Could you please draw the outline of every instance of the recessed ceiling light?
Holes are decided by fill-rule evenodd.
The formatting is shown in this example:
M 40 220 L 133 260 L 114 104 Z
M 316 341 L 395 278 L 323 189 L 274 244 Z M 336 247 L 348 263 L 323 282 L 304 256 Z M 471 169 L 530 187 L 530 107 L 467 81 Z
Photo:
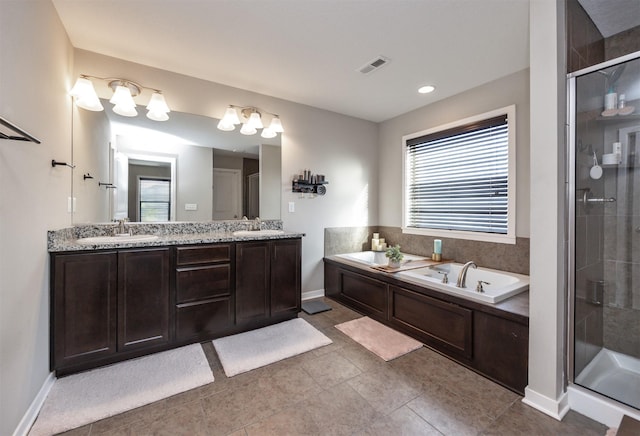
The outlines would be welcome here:
M 430 85 L 425 85 L 427 86 L 423 86 L 418 89 L 418 92 L 422 94 L 425 94 L 433 92 L 435 89 L 435 87 Z

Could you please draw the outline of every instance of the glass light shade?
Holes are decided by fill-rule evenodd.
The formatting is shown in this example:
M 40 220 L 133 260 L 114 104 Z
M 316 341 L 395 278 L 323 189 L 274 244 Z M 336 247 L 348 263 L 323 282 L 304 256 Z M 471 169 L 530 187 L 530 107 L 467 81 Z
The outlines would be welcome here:
M 230 106 L 226 110 L 224 115 L 221 121 L 225 123 L 225 125 L 231 124 L 232 125 L 236 125 L 241 124 L 241 122 L 238 116 L 236 109 Z M 223 130 L 225 129 L 220 129 Z
M 118 85 L 115 90 L 114 94 L 110 100 L 110 104 L 111 103 L 117 106 L 130 108 L 135 108 L 136 105 L 133 99 L 130 90 L 126 86 Z
M 171 112 L 167 104 L 163 95 L 158 92 L 154 92 L 151 97 L 149 103 L 146 108 L 151 112 L 158 113 L 166 113 L 164 114 Z
M 255 129 L 261 129 L 264 127 L 263 126 L 260 115 L 258 112 L 252 112 L 250 116 L 248 122 L 246 123 L 250 125 Z
M 273 131 L 273 132 L 280 133 L 284 132 L 283 126 L 282 126 L 280 118 L 278 116 L 274 116 L 276 117 L 273 117 L 270 124 L 269 129 Z
M 218 129 L 224 131 L 232 131 L 235 129 L 235 125 L 232 123 L 226 123 L 224 117 L 222 120 L 221 119 L 217 125 L 217 127 Z
M 248 135 L 252 135 L 257 133 L 257 131 L 255 127 L 251 126 L 249 122 L 245 123 L 244 123 L 240 131 L 241 134 Z
M 169 118 L 167 112 L 159 111 L 153 111 L 149 110 L 147 114 L 147 117 L 152 120 L 157 121 L 167 121 Z
M 266 138 L 273 138 L 277 136 L 277 133 L 274 131 L 269 127 L 270 128 L 265 128 L 262 130 L 261 137 Z
M 135 104 L 134 106 L 123 105 L 121 104 L 117 104 L 113 107 L 113 111 L 117 114 L 122 116 L 131 117 L 137 116 L 137 112 L 135 108 Z
M 104 109 L 98 97 L 91 81 L 88 79 L 79 77 L 69 93 L 75 98 L 75 102 L 77 106 L 87 110 L 96 111 L 102 111 Z

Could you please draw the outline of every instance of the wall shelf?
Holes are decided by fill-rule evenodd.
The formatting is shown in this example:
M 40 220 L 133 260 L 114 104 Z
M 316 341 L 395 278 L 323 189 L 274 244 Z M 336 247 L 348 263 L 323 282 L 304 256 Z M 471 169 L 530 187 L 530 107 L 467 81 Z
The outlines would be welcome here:
M 313 183 L 307 181 L 301 180 L 293 180 L 292 183 L 292 192 L 305 193 L 321 195 L 325 195 L 326 189 L 325 185 L 329 183 L 328 181 L 317 182 Z

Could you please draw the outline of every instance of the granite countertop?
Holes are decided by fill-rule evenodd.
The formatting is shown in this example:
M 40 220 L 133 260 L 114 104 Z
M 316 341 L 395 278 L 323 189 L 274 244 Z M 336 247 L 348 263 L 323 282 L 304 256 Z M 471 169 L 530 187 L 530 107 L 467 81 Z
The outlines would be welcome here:
M 136 242 L 128 241 L 113 243 L 83 244 L 78 243 L 78 239 L 83 238 L 101 236 L 111 236 L 117 225 L 113 223 L 80 225 L 68 228 L 48 232 L 48 252 L 66 252 L 109 249 L 133 248 L 234 242 L 299 238 L 305 236 L 304 233 L 289 231 L 277 234 L 263 234 L 235 236 L 233 232 L 246 229 L 246 222 L 238 221 L 213 221 L 206 223 L 173 223 L 159 224 L 127 223 L 127 228 L 135 235 L 156 235 L 157 239 Z M 272 230 L 282 230 L 282 222 L 278 220 L 264 221 L 263 229 Z

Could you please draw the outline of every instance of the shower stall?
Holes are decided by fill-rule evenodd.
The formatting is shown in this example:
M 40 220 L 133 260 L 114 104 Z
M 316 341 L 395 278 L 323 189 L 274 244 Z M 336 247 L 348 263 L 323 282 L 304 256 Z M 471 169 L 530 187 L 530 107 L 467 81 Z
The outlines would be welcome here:
M 569 383 L 599 394 L 636 411 L 640 410 L 640 52 L 632 54 L 573 73 L 569 76 L 569 132 L 570 140 L 568 192 L 569 230 L 569 344 Z

